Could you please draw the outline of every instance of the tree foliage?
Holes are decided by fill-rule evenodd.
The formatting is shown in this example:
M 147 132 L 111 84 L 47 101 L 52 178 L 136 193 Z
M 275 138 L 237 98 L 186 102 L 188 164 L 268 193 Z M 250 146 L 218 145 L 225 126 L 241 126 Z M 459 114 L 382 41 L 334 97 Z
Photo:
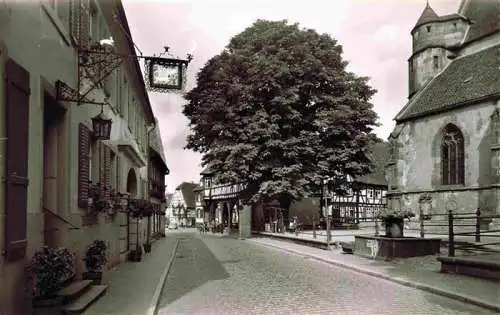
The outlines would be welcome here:
M 287 198 L 294 200 L 309 196 L 316 191 L 323 176 L 334 176 L 341 179 L 343 175 L 359 176 L 370 172 L 373 166 L 366 153 L 370 143 L 376 139 L 371 130 L 377 124 L 377 116 L 369 99 L 377 92 L 368 85 L 368 78 L 358 76 L 346 70 L 347 62 L 342 59 L 342 47 L 327 34 L 319 34 L 313 30 L 300 28 L 298 24 L 290 24 L 286 21 L 272 21 L 258 20 L 250 27 L 232 38 L 224 50 L 209 60 L 197 75 L 197 85 L 184 96 L 187 102 L 182 112 L 189 119 L 191 132 L 188 136 L 186 148 L 203 153 L 203 164 L 216 171 L 216 182 L 246 182 L 248 196 L 253 202 L 267 198 Z

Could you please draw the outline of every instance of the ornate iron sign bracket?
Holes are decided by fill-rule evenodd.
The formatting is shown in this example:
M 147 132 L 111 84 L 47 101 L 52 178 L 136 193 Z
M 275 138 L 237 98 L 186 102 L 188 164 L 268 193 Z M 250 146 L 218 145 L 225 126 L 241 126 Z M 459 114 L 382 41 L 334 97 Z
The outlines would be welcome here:
M 85 103 L 103 105 L 107 104 L 106 100 L 103 102 L 97 101 L 89 97 L 89 93 L 98 88 L 102 88 L 104 80 L 116 69 L 120 66 L 125 56 L 114 53 L 111 48 L 98 44 L 92 46 L 87 50 L 78 50 L 78 84 L 77 88 L 73 88 L 61 81 L 56 82 L 57 101 L 63 101 L 74 102 L 78 105 Z M 82 86 L 87 79 L 91 87 L 84 89 Z

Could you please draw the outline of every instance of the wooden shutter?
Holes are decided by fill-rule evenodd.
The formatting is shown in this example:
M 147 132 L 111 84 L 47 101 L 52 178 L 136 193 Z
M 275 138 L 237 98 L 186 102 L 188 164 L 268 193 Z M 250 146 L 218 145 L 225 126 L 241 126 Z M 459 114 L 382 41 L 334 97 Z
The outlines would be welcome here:
M 90 19 L 89 0 L 70 0 L 70 19 L 71 35 L 73 40 L 76 45 L 82 48 L 87 48 L 89 45 Z
M 7 138 L 6 145 L 6 163 L 5 224 L 4 228 L 5 234 L 5 252 L 6 260 L 11 261 L 21 259 L 25 256 L 27 244 L 27 203 L 28 169 L 29 125 L 29 97 L 30 93 L 29 84 L 29 73 L 24 69 L 12 60 L 8 60 L 5 65 L 6 75 L 5 80 L 6 86 L 6 134 Z
M 105 198 L 108 199 L 110 198 L 111 184 L 111 150 L 108 146 L 104 145 L 103 146 L 103 171 L 102 186 L 106 188 L 105 191 Z
M 79 140 L 78 163 L 78 207 L 87 209 L 88 204 L 89 193 L 90 165 L 90 149 L 91 131 L 85 124 L 81 123 L 79 125 Z

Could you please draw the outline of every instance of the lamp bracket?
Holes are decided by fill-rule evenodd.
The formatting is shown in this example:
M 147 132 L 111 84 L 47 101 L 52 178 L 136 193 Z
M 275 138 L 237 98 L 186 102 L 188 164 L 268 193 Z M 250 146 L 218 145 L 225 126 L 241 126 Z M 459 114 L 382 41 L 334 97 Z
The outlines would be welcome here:
M 103 45 L 96 44 L 87 49 L 78 49 L 78 84 L 77 88 L 73 88 L 61 81 L 56 81 L 56 99 L 59 101 L 76 102 L 78 106 L 85 103 L 91 104 L 104 105 L 108 104 L 107 99 L 103 102 L 92 99 L 88 97 L 89 93 L 99 88 L 103 87 L 104 80 L 116 69 L 120 66 L 126 56 L 114 53 L 113 49 Z M 86 80 L 90 82 L 90 88 L 84 89 L 83 84 Z

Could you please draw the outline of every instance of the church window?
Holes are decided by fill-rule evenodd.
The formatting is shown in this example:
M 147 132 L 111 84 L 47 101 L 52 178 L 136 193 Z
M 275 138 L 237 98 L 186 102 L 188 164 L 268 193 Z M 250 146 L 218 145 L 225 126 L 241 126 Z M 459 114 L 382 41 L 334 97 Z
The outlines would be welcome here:
M 442 185 L 457 185 L 464 184 L 464 140 L 463 135 L 459 128 L 452 124 L 448 124 L 443 130 L 441 150 Z

